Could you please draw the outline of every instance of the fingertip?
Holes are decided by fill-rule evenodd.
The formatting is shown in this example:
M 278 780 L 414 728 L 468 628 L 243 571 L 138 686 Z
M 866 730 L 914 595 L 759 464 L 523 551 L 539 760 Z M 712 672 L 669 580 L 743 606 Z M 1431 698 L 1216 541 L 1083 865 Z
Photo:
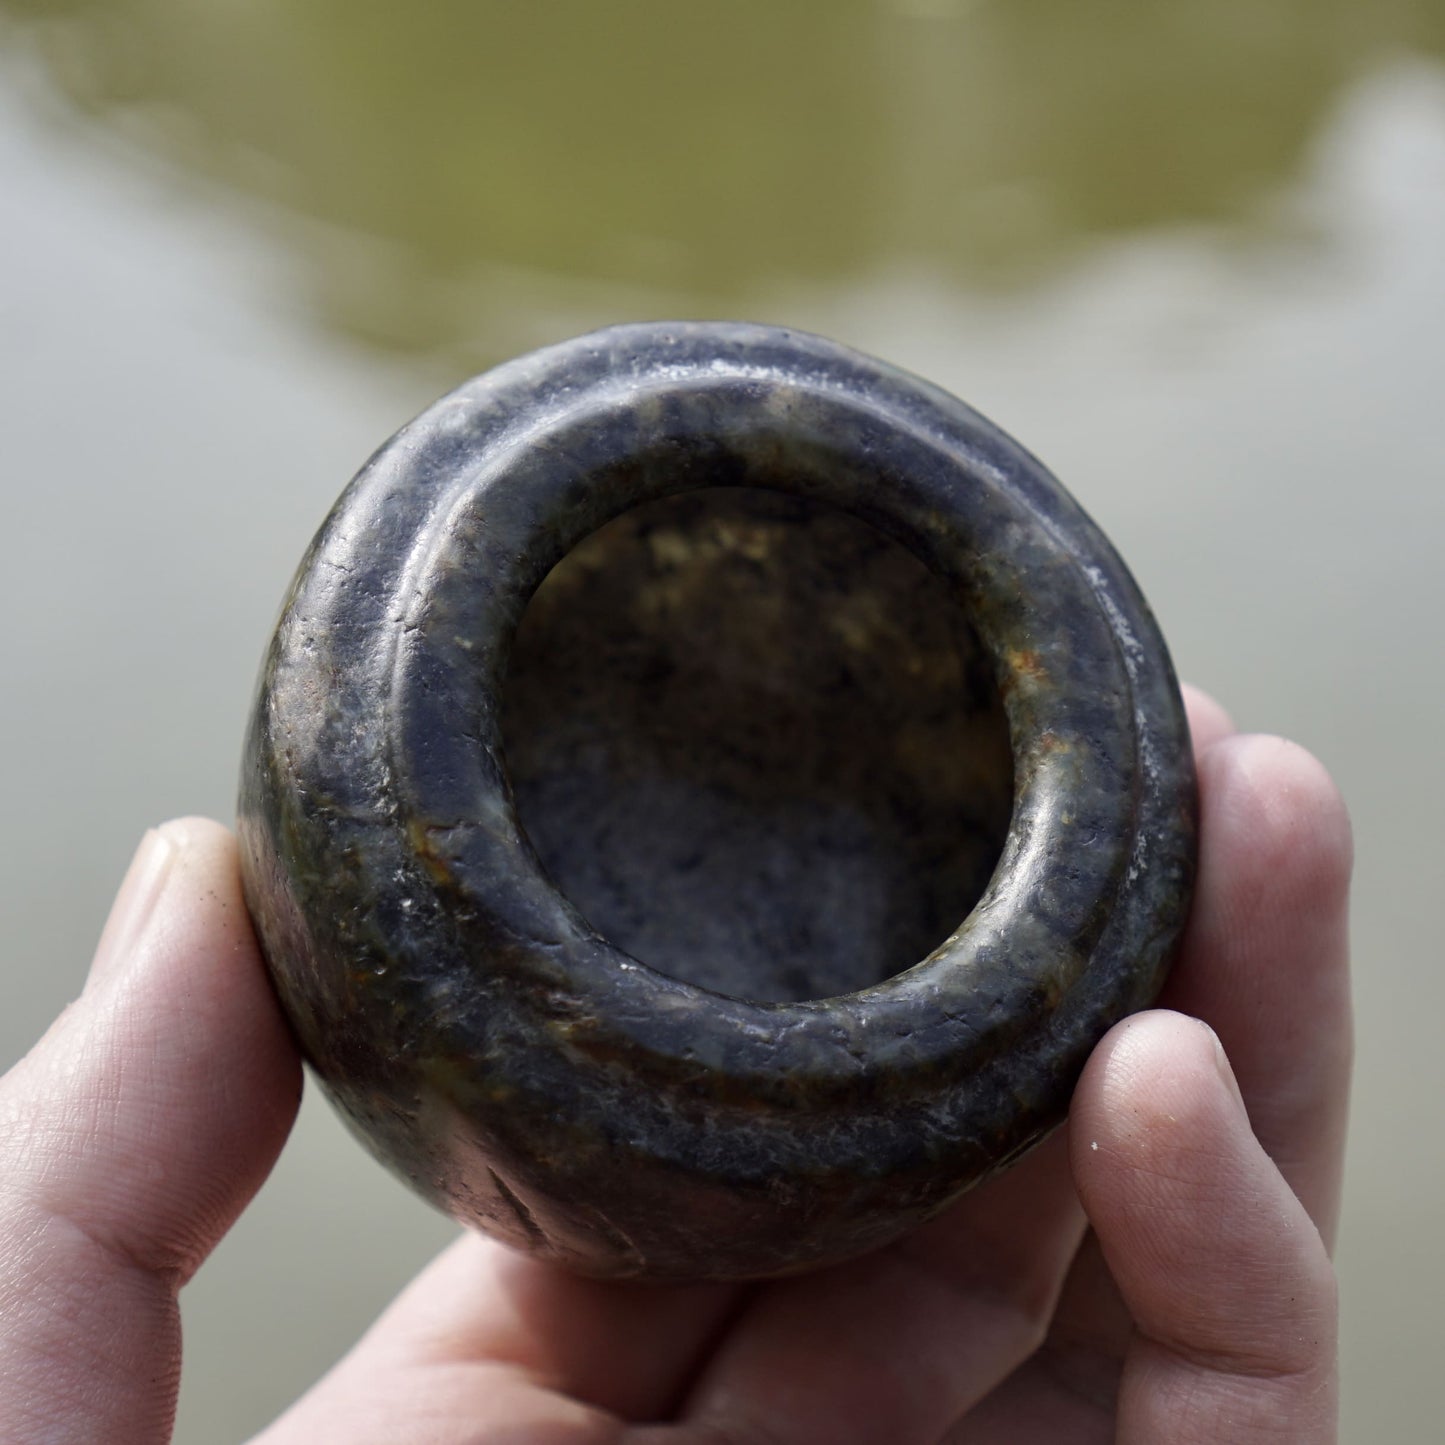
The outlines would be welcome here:
M 156 829 L 180 845 L 214 846 L 223 849 L 229 848 L 234 850 L 234 836 L 229 828 L 218 821 L 203 815 L 179 815 L 157 825 Z
M 1077 1185 L 1087 1210 L 1092 1199 L 1099 1210 L 1111 1208 L 1110 1188 L 1119 1181 L 1121 1171 L 1131 1172 L 1135 1189 L 1146 1185 L 1150 1174 L 1177 1165 L 1176 1155 L 1219 1151 L 1220 1135 L 1247 1123 L 1231 1073 L 1225 1083 L 1223 1050 L 1213 1030 L 1199 1020 L 1171 1010 L 1158 1009 L 1134 1015 L 1114 1027 L 1095 1049 L 1077 1087 L 1070 1119 L 1070 1152 Z M 1200 1161 L 1205 1172 L 1213 1172 L 1211 1160 Z M 1228 1119 L 1229 1110 L 1237 1110 L 1238 1118 Z
M 1219 1041 L 1210 1028 L 1184 1015 L 1158 1009 L 1126 1021 L 1104 1039 L 1081 1080 L 1070 1125 L 1076 1184 L 1102 1252 L 1135 1327 L 1117 1401 L 1120 1440 L 1227 1440 L 1324 1439 L 1333 1418 L 1337 1296 L 1327 1254 L 1303 1207 L 1254 1137 Z
M 1211 695 L 1191 684 L 1183 683 L 1181 689 L 1189 721 L 1190 731 L 1196 755 L 1200 755 L 1212 746 L 1235 732 L 1235 725 L 1229 712 Z
M 21 1309 L 0 1312 L 0 1414 L 61 1425 L 65 1439 L 168 1439 L 180 1363 L 176 1293 L 260 1186 L 288 1133 L 300 1094 L 300 1065 L 268 983 L 241 895 L 233 844 L 227 831 L 209 820 L 186 818 L 164 824 L 144 837 L 113 908 L 83 994 L 0 1085 L 0 1293 L 21 1302 Z
M 1080 1082 L 1070 1126 L 1071 1157 L 1080 1198 L 1132 1314 L 1145 1334 L 1194 1359 L 1212 1358 L 1239 1368 L 1284 1373 L 1313 1367 L 1333 1303 L 1333 1279 L 1321 1241 L 1300 1203 L 1255 1139 L 1224 1051 L 1212 1029 L 1196 1019 L 1164 1009 L 1126 1019 L 1102 1041 Z M 1297 1359 L 1292 1350 L 1300 1341 L 1309 1342 Z
M 1224 1042 L 1249 1107 L 1254 1129 L 1310 1211 L 1326 1239 L 1332 1237 L 1338 1210 L 1342 1153 L 1353 1052 L 1349 966 L 1348 891 L 1353 855 L 1349 817 L 1338 789 L 1321 763 L 1299 745 L 1272 735 L 1241 735 L 1221 741 L 1200 760 L 1200 859 L 1194 907 L 1180 955 L 1162 997 L 1168 1005 L 1210 1020 Z
M 146 831 L 137 847 L 114 899 L 87 973 L 85 988 L 88 992 L 98 987 L 125 965 L 134 954 L 137 939 L 144 931 L 164 890 L 177 855 L 177 845 L 160 827 Z
M 117 896 L 83 994 L 6 1082 L 7 1094 L 29 1123 L 6 1167 L 46 1211 L 80 1221 L 96 1236 L 116 1240 L 128 1255 L 185 1278 L 210 1250 L 265 1177 L 290 1130 L 302 1090 L 299 1058 L 269 983 L 241 891 L 230 831 L 209 819 L 189 817 L 163 823 L 145 835 Z
M 1076 1092 L 1070 1127 L 1071 1161 L 1081 1202 L 1126 1294 L 1131 1289 L 1168 1313 L 1159 1296 L 1185 1273 L 1208 1271 L 1220 1245 L 1219 1235 L 1242 1201 L 1258 1194 L 1260 1175 L 1274 1173 L 1252 1133 L 1247 1113 L 1219 1038 L 1206 1023 L 1182 1013 L 1160 1009 L 1133 1016 L 1115 1027 L 1096 1049 Z
M 1353 868 L 1352 826 L 1342 794 L 1324 765 L 1306 749 L 1287 738 L 1266 734 L 1249 734 L 1234 737 L 1213 748 L 1201 764 L 1205 843 L 1227 846 L 1232 857 L 1244 856 L 1262 881 L 1267 881 L 1277 907 L 1308 906 L 1344 901 Z
M 209 926 L 220 929 L 243 953 L 256 951 L 239 885 L 235 840 L 229 829 L 214 820 L 199 816 L 183 816 L 160 823 L 144 832 L 111 907 L 87 975 L 86 989 L 94 988 L 130 965 L 154 958 L 154 951 L 138 947 L 150 925 L 170 927 L 169 918 L 154 916 L 163 899 L 169 897 L 168 907 L 173 910 L 178 896 L 171 887 L 179 881 L 186 897 L 204 895 Z M 173 878 L 179 870 L 185 879 Z

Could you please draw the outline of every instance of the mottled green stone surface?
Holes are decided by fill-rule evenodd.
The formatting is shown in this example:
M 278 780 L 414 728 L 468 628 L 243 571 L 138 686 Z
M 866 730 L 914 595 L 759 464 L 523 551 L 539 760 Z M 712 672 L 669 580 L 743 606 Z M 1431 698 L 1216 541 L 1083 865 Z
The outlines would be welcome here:
M 733 324 L 619 327 L 523 358 L 461 387 L 392 439 L 350 485 L 303 562 L 264 668 L 243 770 L 240 822 L 248 897 L 281 997 L 317 1077 L 376 1153 L 444 1209 L 571 1267 L 597 1274 L 680 1278 L 768 1275 L 853 1255 L 892 1238 L 1027 1148 L 1060 1120 L 1087 1052 L 1112 1021 L 1154 997 L 1187 914 L 1195 853 L 1194 783 L 1184 716 L 1164 644 L 1127 571 L 1094 526 L 1036 460 L 953 397 L 815 336 Z

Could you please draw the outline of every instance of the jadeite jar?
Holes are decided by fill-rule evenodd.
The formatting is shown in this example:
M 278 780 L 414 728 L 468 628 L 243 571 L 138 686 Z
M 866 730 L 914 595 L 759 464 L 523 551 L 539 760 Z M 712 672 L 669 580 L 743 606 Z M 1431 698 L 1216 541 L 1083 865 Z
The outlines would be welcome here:
M 1034 458 L 960 401 L 911 376 L 817 337 L 745 324 L 656 324 L 614 328 L 523 357 L 464 385 L 391 438 L 346 490 L 302 562 L 264 666 L 245 754 L 239 816 L 247 897 L 279 995 L 317 1079 L 377 1156 L 443 1209 L 516 1245 L 595 1276 L 762 1277 L 843 1259 L 891 1240 L 1024 1152 L 1061 1120 L 1086 1055 L 1112 1022 L 1154 999 L 1187 916 L 1195 858 L 1195 793 L 1186 722 L 1165 645 L 1137 588 L 1105 537 Z

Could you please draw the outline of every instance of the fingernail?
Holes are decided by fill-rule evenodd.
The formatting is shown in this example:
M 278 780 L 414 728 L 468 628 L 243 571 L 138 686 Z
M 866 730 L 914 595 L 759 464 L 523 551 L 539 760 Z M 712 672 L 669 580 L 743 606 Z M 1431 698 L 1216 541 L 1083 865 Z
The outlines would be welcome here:
M 1221 1079 L 1244 1117 L 1248 1119 L 1248 1111 L 1236 1078 L 1219 1037 L 1211 1027 L 1201 1022 L 1201 1027 L 1206 1029 L 1212 1040 L 1216 1067 Z
M 150 829 L 144 836 L 132 860 L 115 899 L 100 938 L 86 982 L 86 988 L 122 968 L 133 954 L 149 923 L 178 853 L 177 845 L 157 829 Z

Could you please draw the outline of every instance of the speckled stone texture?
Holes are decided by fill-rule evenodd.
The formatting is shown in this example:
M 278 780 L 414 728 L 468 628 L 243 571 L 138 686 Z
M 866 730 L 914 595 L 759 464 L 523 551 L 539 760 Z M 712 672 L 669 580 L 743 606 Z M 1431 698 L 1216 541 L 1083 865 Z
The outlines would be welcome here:
M 1060 1121 L 1087 1053 L 1111 1023 L 1155 997 L 1188 912 L 1195 857 L 1195 795 L 1187 727 L 1166 648 L 1137 588 L 1105 538 L 1037 461 L 964 404 L 915 378 L 817 337 L 743 324 L 661 324 L 615 328 L 521 358 L 465 385 L 396 434 L 349 486 L 303 560 L 265 664 L 243 763 L 239 824 L 247 897 L 282 1001 L 315 1074 L 356 1131 L 384 1161 L 447 1212 L 566 1266 L 595 1275 L 682 1279 L 769 1276 L 850 1257 L 893 1239 L 1029 1148 Z

